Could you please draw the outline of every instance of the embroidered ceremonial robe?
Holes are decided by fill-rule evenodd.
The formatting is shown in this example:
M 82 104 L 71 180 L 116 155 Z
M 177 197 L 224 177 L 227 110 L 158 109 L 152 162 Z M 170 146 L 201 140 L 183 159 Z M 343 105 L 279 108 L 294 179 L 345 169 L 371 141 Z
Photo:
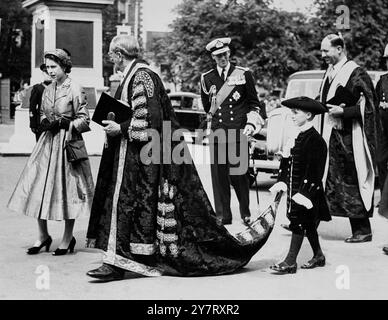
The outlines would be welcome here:
M 266 241 L 273 225 L 266 224 L 259 239 L 245 244 L 232 237 L 224 227 L 217 225 L 215 215 L 193 163 L 144 163 L 140 157 L 141 150 L 149 141 L 150 137 L 148 129 L 154 129 L 162 135 L 162 121 L 169 121 L 173 130 L 179 127 L 169 99 L 159 77 L 146 66 L 135 62 L 128 71 L 127 75 L 116 96 L 128 102 L 133 113 L 131 119 L 121 125 L 123 136 L 108 139 L 108 148 L 104 149 L 99 170 L 95 194 L 87 234 L 88 246 L 104 250 L 103 262 L 147 276 L 157 276 L 163 274 L 186 276 L 223 274 L 232 272 L 244 266 Z M 166 137 L 172 144 L 172 151 L 180 142 L 172 142 L 170 137 Z M 161 154 L 164 155 L 171 150 L 161 148 Z

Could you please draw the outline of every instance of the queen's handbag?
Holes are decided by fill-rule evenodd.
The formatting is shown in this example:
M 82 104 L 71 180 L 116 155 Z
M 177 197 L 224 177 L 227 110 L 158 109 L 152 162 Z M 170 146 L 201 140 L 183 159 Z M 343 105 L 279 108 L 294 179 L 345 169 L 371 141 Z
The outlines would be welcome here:
M 67 159 L 70 162 L 75 163 L 83 160 L 87 160 L 88 159 L 88 155 L 85 144 L 84 140 L 80 139 L 72 139 L 72 136 L 73 122 L 71 122 L 67 133 L 65 142 L 64 147 L 66 151 Z

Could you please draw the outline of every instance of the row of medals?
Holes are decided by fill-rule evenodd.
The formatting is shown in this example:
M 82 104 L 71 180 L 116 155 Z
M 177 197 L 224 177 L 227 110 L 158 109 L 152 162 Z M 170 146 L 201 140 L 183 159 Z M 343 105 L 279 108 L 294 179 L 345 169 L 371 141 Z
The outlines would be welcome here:
M 380 101 L 380 108 L 385 109 L 387 109 L 388 107 L 388 101 L 387 103 L 386 98 L 384 92 L 383 95 L 382 100 L 384 101 Z

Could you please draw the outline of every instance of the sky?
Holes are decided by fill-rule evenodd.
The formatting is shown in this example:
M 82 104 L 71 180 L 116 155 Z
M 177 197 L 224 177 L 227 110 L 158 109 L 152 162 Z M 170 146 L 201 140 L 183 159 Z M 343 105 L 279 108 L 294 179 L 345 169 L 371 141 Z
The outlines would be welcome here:
M 175 15 L 172 11 L 182 0 L 143 0 L 143 25 L 145 30 L 150 31 L 170 31 L 168 25 L 175 19 Z
M 174 12 L 172 11 L 174 7 L 179 4 L 182 0 L 143 0 L 143 25 L 145 30 L 150 31 L 170 31 L 168 25 L 174 20 L 175 16 Z M 305 9 L 312 4 L 314 0 L 273 0 L 275 8 L 280 8 L 289 11 L 300 11 L 304 13 L 309 11 Z

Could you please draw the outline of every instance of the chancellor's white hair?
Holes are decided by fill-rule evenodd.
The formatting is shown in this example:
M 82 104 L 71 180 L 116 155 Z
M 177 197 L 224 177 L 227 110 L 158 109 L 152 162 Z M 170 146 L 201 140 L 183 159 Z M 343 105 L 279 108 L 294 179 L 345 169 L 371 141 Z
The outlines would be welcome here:
M 135 37 L 134 36 L 126 35 L 116 35 L 111 41 L 111 47 L 112 51 L 118 51 L 122 53 L 127 59 L 131 60 L 139 57 L 139 53 L 140 49 L 139 44 Z

